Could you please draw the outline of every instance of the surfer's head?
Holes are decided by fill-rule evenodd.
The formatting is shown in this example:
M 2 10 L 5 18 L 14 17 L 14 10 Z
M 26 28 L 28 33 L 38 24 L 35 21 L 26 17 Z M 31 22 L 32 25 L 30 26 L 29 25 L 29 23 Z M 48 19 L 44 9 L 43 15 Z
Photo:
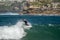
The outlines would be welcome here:
M 24 21 L 25 25 L 28 25 L 28 23 L 26 19 L 22 20 Z

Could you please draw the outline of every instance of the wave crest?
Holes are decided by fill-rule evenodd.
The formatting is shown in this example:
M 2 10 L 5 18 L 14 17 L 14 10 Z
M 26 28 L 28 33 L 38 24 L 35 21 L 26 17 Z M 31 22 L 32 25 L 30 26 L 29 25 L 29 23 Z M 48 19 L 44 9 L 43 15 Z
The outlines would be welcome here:
M 24 37 L 24 35 L 25 37 L 27 33 L 23 30 L 27 29 L 28 29 L 28 30 L 32 27 L 30 23 L 29 22 L 29 26 L 25 26 L 24 23 L 25 22 L 20 21 L 19 20 L 16 24 L 9 27 L 8 26 L 0 27 L 0 39 L 20 39 Z
M 20 15 L 17 13 L 8 12 L 6 13 L 0 13 L 0 15 Z

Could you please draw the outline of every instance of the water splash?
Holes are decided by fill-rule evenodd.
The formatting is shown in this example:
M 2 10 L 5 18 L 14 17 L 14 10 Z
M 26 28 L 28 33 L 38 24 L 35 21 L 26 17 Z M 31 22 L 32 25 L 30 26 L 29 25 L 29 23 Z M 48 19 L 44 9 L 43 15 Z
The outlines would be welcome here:
M 50 26 L 55 26 L 52 24 L 47 24 Z
M 27 29 L 28 29 L 28 30 L 32 27 L 30 23 L 29 22 L 29 26 L 25 26 L 24 23 L 25 22 L 20 21 L 19 20 L 16 24 L 8 27 L 9 26 L 0 27 L 0 39 L 20 39 L 21 40 L 22 37 L 23 39 L 24 35 L 25 37 L 27 33 L 23 30 Z

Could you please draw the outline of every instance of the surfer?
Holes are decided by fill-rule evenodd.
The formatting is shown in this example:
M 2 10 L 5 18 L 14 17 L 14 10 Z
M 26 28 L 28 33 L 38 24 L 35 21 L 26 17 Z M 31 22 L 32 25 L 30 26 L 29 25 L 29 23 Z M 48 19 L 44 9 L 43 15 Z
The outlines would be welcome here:
M 23 20 L 26 26 L 27 25 L 28 27 L 28 23 L 26 19 L 23 19 Z

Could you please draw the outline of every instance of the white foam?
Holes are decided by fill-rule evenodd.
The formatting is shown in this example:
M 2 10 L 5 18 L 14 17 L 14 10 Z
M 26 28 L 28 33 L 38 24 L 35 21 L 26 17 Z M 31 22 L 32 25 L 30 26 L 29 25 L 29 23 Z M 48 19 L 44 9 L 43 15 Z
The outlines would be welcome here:
M 27 33 L 23 30 L 25 29 L 29 29 L 28 30 L 32 27 L 30 23 L 29 22 L 29 26 L 24 26 L 23 27 L 24 23 L 25 22 L 19 21 L 16 23 L 17 24 L 9 27 L 8 26 L 0 27 L 0 39 L 20 39 L 24 37 L 24 35 L 25 37 Z
M 0 15 L 20 15 L 17 13 L 8 12 L 6 13 L 0 13 Z
M 50 26 L 55 26 L 52 24 L 47 24 Z

